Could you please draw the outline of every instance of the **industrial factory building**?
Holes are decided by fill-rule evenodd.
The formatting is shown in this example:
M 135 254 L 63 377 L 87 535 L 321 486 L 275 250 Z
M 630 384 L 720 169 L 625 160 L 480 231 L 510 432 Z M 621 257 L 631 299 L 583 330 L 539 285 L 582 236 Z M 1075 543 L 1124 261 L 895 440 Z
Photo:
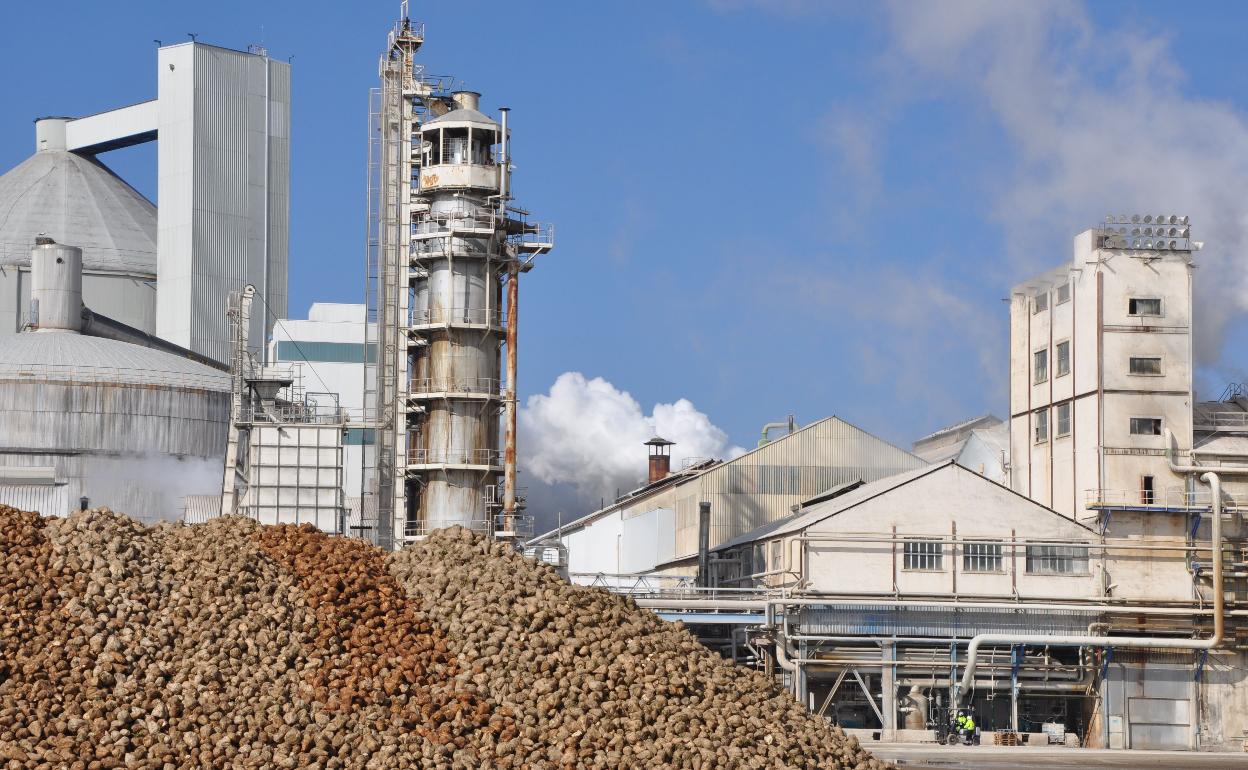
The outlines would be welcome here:
M 220 365 L 98 315 L 83 312 L 83 251 L 42 237 L 28 259 L 32 317 L 24 333 L 0 335 L 0 503 L 61 515 L 84 503 L 108 505 L 143 520 L 170 518 L 179 508 L 182 495 L 210 494 L 219 489 L 230 403 L 230 378 Z
M 944 737 L 954 708 L 969 708 L 991 740 L 1123 748 L 1241 750 L 1248 735 L 1248 527 L 1243 518 L 1248 402 L 1235 386 L 1218 401 L 1196 401 L 1192 384 L 1192 243 L 1185 217 L 1120 217 L 1075 238 L 1075 261 L 1015 289 L 1011 313 L 1011 406 L 1008 441 L 998 419 L 982 416 L 930 435 L 915 443 L 915 454 L 935 463 L 886 476 L 837 478 L 837 486 L 724 537 L 731 527 L 709 522 L 705 555 L 685 541 L 685 551 L 648 560 L 659 562 L 649 575 L 599 575 L 594 580 L 631 595 L 664 617 L 691 624 L 701 637 L 743 664 L 774 671 L 801 701 L 868 740 L 934 740 Z M 575 524 L 562 540 L 575 564 L 603 572 L 618 554 L 632 554 L 657 540 L 626 517 L 645 515 L 627 500 Z M 693 566 L 667 582 L 653 577 L 669 566 Z M 594 538 L 586 530 L 599 520 L 615 527 Z M 713 498 L 701 489 L 687 508 Z M 638 564 L 620 557 L 618 573 Z
M 232 302 L 249 284 L 260 305 L 243 330 L 242 351 L 248 360 L 261 358 L 273 320 L 285 314 L 288 228 L 290 67 L 257 48 L 238 51 L 192 42 L 158 48 L 156 99 L 82 117 L 48 117 L 35 121 L 35 154 L 0 178 L 0 400 L 0 502 L 59 515 L 85 503 L 109 506 L 146 520 L 177 518 L 191 499 L 213 499 L 219 513 L 229 431 L 235 420 L 230 370 L 237 365 Z M 103 164 L 108 151 L 156 141 L 158 208 Z
M 794 431 L 730 461 L 708 460 L 670 472 L 666 441 L 657 437 L 649 442 L 651 458 L 649 483 L 603 508 L 534 539 L 531 544 L 559 541 L 567 549 L 569 574 L 574 581 L 627 587 L 639 582 L 653 584 L 664 575 L 679 577 L 696 573 L 699 544 L 699 505 L 709 503 L 710 513 L 707 530 L 712 548 L 745 532 L 787 516 L 796 505 L 824 491 L 857 479 L 875 480 L 924 466 L 922 460 L 833 415 Z
M 512 198 L 508 111 L 502 107 L 497 120 L 481 111 L 480 93 L 454 88 L 451 78 L 430 76 L 414 58 L 424 42 L 424 27 L 404 18 L 392 29 L 380 62 L 381 87 L 374 91 L 370 141 L 370 212 L 365 407 L 375 426 L 375 444 L 366 447 L 363 510 L 376 510 L 375 541 L 386 548 L 423 537 L 434 529 L 456 525 L 507 540 L 532 531 L 516 486 L 517 350 L 519 280 L 554 243 L 551 227 L 533 222 Z
M 1099 618 L 1095 611 L 1078 607 L 1096 595 L 1103 568 L 1099 534 L 949 460 L 868 483 L 854 480 L 786 518 L 727 541 L 712 554 L 718 587 L 782 589 L 820 598 L 826 603 L 802 605 L 784 617 L 795 696 L 847 727 L 926 731 L 930 713 L 948 705 L 948 695 L 932 684 L 957 667 L 952 645 L 980 633 L 1079 634 Z M 1018 729 L 1028 722 L 1058 721 L 1080 735 L 1089 716 L 1089 669 L 1075 656 L 1059 660 L 1037 655 L 1012 660 L 1008 654 L 985 663 L 982 670 L 995 679 L 977 690 L 972 704 L 986 725 Z M 1044 602 L 1043 612 L 1019 613 L 1016 602 Z
M 0 335 L 18 332 L 29 316 L 29 252 L 39 234 L 83 249 L 84 299 L 89 308 L 123 323 L 219 361 L 228 359 L 230 334 L 225 315 L 228 295 L 248 283 L 258 287 L 266 312 L 256 314 L 248 337 L 251 350 L 260 351 L 275 319 L 286 315 L 288 239 L 290 64 L 269 59 L 263 48 L 239 51 L 193 42 L 160 47 L 157 52 L 158 98 L 79 118 L 49 117 L 35 122 L 35 154 L 0 178 Z M 158 209 L 109 169 L 100 158 L 111 150 L 157 141 Z

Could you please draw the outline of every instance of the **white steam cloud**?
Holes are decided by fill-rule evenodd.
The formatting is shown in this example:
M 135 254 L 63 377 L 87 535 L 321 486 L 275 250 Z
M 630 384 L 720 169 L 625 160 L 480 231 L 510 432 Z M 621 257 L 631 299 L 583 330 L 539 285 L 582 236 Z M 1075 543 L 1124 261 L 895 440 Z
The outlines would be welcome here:
M 933 89 L 968 96 L 1002 128 L 1014 151 L 1001 178 L 994 214 L 1005 230 L 1010 255 L 1020 270 L 1043 270 L 1068 253 L 1069 237 L 1112 213 L 1191 214 L 1194 237 L 1208 244 L 1195 258 L 1202 267 L 1197 280 L 1198 359 L 1207 364 L 1219 359 L 1228 322 L 1248 310 L 1248 282 L 1241 267 L 1248 237 L 1248 119 L 1228 103 L 1192 96 L 1166 37 L 1132 28 L 1100 29 L 1079 2 L 1024 3 L 977 0 L 930 2 L 892 0 L 886 7 L 892 47 L 885 55 L 899 88 L 915 99 L 929 98 Z M 1053 254 L 1055 229 L 1066 252 Z
M 518 415 L 521 443 L 519 460 L 522 470 L 546 485 L 570 485 L 583 503 L 596 503 L 600 497 L 613 500 L 617 491 L 631 490 L 646 479 L 646 450 L 643 443 L 656 434 L 676 443 L 672 448 L 672 468 L 678 469 L 685 458 L 732 458 L 746 451 L 731 444 L 726 434 L 688 400 L 656 404 L 648 416 L 634 397 L 600 377 L 589 379 L 577 371 L 560 374 L 547 394 L 532 395 Z

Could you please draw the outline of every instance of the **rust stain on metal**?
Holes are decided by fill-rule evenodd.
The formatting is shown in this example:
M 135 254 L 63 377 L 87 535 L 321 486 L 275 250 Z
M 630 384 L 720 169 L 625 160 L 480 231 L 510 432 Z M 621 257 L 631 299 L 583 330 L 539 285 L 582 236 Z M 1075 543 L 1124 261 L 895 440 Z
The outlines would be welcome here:
M 508 265 L 507 306 L 506 310 L 507 320 L 505 331 L 506 359 L 506 423 L 504 457 L 504 492 L 503 511 L 509 525 L 516 509 L 516 448 L 517 414 L 516 386 L 517 370 L 518 308 L 518 260 L 513 257 Z

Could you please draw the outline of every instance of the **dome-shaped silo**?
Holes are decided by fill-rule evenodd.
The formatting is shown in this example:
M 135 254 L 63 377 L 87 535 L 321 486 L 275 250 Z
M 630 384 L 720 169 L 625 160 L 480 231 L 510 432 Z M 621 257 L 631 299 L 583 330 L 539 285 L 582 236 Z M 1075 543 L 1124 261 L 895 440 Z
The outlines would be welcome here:
M 36 122 L 36 153 L 0 177 L 0 335 L 18 331 L 28 309 L 30 248 L 41 233 L 59 242 L 76 244 L 83 250 L 83 298 L 92 310 L 149 333 L 155 332 L 157 208 L 95 157 L 67 151 L 65 139 L 65 118 L 43 118 Z
M 78 506 L 79 497 L 88 497 L 91 506 L 105 505 L 144 520 L 178 517 L 184 495 L 218 494 L 220 490 L 230 406 L 230 377 L 226 373 L 173 354 L 128 343 L 62 331 L 0 335 L 0 502 L 56 516 Z

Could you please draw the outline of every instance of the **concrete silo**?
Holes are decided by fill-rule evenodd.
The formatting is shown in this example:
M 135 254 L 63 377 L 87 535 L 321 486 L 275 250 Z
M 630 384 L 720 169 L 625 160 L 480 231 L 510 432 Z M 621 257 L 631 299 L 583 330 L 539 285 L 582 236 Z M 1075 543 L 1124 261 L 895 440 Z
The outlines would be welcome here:
M 105 505 L 144 520 L 179 518 L 182 497 L 219 490 L 230 404 L 230 379 L 228 373 L 164 349 L 83 334 L 84 318 L 98 328 L 104 326 L 80 303 L 82 250 L 44 240 L 32 249 L 31 325 L 25 333 L 0 336 L 0 502 L 50 515 L 67 513 L 85 496 L 91 506 Z

